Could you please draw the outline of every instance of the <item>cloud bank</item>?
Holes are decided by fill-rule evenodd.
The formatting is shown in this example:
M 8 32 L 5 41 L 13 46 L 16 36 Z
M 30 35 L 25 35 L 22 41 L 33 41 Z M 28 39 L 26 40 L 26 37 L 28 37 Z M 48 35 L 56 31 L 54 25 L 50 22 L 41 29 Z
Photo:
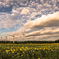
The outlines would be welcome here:
M 25 32 L 26 39 L 27 38 L 29 37 L 32 38 L 32 41 L 34 37 L 38 38 L 39 36 L 39 40 L 42 36 L 43 40 L 45 36 L 46 38 L 46 35 L 48 39 L 48 35 L 51 39 L 53 36 L 52 36 L 53 34 L 55 38 L 56 37 L 58 36 L 58 32 L 56 31 L 59 27 L 59 0 L 0 0 L 0 31 L 1 35 L 0 36 L 4 33 L 8 33 L 8 34 L 13 36 L 14 35 L 18 37 L 17 41 L 18 40 L 20 39 L 19 36 L 22 35 L 21 37 L 23 37 L 23 33 Z M 45 32 L 48 31 L 47 33 Z M 55 30 L 52 30 L 53 29 Z M 57 32 L 54 32 L 55 31 Z
M 58 15 L 59 17 L 59 12 L 55 12 L 54 14 L 45 15 L 41 15 L 43 16 L 32 21 L 27 22 L 24 26 L 24 28 L 39 28 L 40 29 L 46 27 L 50 27 L 59 26 L 59 19 Z
M 59 33 L 59 19 L 58 15 L 59 17 L 59 12 L 55 12 L 55 13 L 42 16 L 41 17 L 34 20 L 29 21 L 26 23 L 24 25 L 22 29 L 12 33 L 12 34 L 9 35 L 15 35 L 19 37 L 21 37 L 19 36 L 23 37 L 23 35 L 23 33 L 22 32 L 25 31 L 24 34 L 25 32 L 25 36 L 28 40 L 28 38 L 32 38 L 32 41 L 34 37 L 42 39 L 41 38 L 45 39 L 44 38 L 58 37 Z M 22 34 L 20 34 L 21 32 L 22 33 Z M 36 31 L 36 29 L 37 29 L 37 30 Z M 17 35 L 18 34 L 20 35 Z

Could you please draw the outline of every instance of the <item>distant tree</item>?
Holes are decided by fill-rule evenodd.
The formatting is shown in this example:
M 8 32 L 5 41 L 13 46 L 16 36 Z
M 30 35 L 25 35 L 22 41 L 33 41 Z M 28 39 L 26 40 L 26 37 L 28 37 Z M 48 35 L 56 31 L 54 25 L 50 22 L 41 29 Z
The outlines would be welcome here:
M 54 41 L 57 43 L 59 43 L 59 39 Z

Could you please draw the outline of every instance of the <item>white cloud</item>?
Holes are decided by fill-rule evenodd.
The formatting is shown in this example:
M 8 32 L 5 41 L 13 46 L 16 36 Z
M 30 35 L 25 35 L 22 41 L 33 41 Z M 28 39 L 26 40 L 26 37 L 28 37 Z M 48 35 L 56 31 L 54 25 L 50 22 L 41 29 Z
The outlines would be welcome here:
M 20 14 L 28 14 L 29 12 L 30 11 L 26 8 L 24 8 Z
M 14 16 L 10 16 L 12 15 L 8 13 L 1 13 L 0 18 L 0 29 L 3 28 L 7 28 L 8 29 L 14 26 L 19 23 L 19 22 L 18 18 L 16 21 L 13 17 Z

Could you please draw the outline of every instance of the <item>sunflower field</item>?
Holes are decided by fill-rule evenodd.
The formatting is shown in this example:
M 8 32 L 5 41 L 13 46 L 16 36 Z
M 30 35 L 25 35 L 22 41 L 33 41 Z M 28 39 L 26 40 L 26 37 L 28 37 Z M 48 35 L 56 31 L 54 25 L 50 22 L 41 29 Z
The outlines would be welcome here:
M 20 44 L 1 44 L 0 42 L 0 59 L 59 59 L 59 43 L 45 43 L 37 44 L 35 43 L 34 45 L 34 43 Z

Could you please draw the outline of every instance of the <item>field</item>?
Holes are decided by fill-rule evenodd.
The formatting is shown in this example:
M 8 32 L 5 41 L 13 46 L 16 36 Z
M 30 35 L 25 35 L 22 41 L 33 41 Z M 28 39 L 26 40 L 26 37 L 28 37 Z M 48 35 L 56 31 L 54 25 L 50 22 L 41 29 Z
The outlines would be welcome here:
M 0 44 L 0 59 L 59 59 L 59 43 L 46 43 L 38 44 L 34 43 L 36 44 L 32 43 L 29 43 L 25 44 Z

